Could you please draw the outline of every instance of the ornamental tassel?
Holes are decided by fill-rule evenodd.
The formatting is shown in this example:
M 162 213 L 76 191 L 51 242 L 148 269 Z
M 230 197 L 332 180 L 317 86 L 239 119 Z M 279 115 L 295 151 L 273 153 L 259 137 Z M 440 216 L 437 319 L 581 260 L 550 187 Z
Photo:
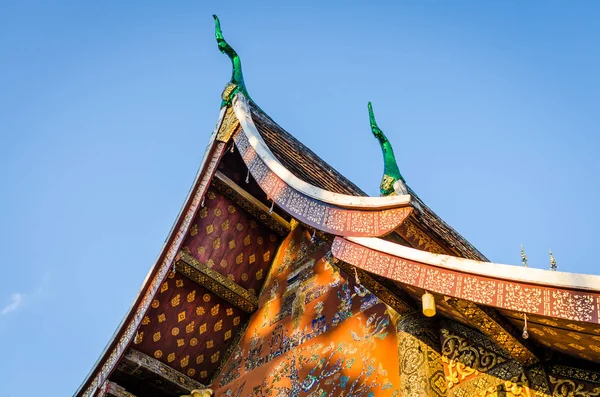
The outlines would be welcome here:
M 272 202 L 271 206 L 269 210 L 269 214 L 271 214 L 273 212 L 274 206 L 274 202 L 275 201 L 271 200 Z
M 245 178 L 245 183 L 248 184 L 249 182 L 250 173 L 248 169 L 246 179 Z
M 527 320 L 527 316 L 524 312 L 523 316 L 524 318 L 524 326 L 522 336 L 524 339 L 528 339 L 529 335 L 528 330 Z
M 427 291 L 423 294 L 422 298 L 423 314 L 428 317 L 433 317 L 436 313 L 435 299 L 433 295 Z

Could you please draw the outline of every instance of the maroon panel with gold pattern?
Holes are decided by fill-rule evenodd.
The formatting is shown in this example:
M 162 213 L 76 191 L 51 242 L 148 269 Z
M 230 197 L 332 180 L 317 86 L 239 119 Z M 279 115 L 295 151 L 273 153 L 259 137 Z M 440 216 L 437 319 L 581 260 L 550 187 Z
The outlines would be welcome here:
M 198 213 L 192 224 L 188 237 L 184 243 L 183 249 L 202 263 L 210 267 L 256 295 L 260 290 L 278 243 L 278 237 L 263 225 L 258 223 L 230 199 L 222 195 L 211 188 L 206 195 L 204 206 Z
M 134 341 L 134 348 L 154 357 L 175 369 L 205 384 L 212 375 L 234 337 L 248 317 L 245 313 L 180 274 L 170 274 L 168 278 L 161 286 L 145 317 Z

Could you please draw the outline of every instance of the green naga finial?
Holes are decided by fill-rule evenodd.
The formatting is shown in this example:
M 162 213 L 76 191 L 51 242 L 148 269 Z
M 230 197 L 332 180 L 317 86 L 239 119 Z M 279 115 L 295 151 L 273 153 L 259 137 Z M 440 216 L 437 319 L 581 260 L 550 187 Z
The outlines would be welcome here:
M 231 79 L 223 92 L 222 97 L 223 101 L 221 106 L 226 106 L 231 104 L 231 100 L 238 91 L 243 93 L 247 97 L 249 98 L 245 85 L 242 72 L 241 60 L 236 52 L 225 40 L 222 33 L 219 20 L 217 16 L 213 15 L 215 22 L 215 35 L 218 45 L 219 50 L 224 54 L 225 54 L 231 59 L 233 70 Z
M 374 115 L 371 102 L 369 102 L 368 106 L 371 129 L 373 134 L 380 144 L 382 150 L 384 161 L 384 174 L 380 186 L 380 193 L 385 196 L 395 194 L 399 195 L 408 194 L 404 179 L 399 170 L 391 144 L 381 129 L 377 125 Z

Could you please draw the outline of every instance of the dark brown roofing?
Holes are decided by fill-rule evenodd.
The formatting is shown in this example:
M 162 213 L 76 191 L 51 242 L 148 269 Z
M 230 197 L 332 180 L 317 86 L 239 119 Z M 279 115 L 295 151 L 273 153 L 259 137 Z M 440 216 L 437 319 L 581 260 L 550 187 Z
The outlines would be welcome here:
M 337 193 L 359 196 L 366 196 L 367 194 L 333 168 L 317 155 L 281 127 L 267 115 L 254 103 L 250 101 L 250 107 L 255 125 L 267 145 L 279 161 L 291 172 L 299 178 L 315 186 Z M 435 214 L 418 196 L 409 186 L 409 192 L 413 198 L 421 207 L 421 212 L 416 213 L 416 217 L 422 226 L 428 229 L 462 257 L 483 261 L 489 260 L 456 231 Z

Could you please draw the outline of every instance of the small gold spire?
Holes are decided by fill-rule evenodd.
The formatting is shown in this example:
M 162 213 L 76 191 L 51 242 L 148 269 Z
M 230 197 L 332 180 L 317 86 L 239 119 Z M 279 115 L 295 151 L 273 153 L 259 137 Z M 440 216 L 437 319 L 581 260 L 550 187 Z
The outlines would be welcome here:
M 521 261 L 524 267 L 528 267 L 528 259 L 526 255 L 522 243 L 521 246 Z
M 557 263 L 555 259 L 551 250 L 550 250 L 549 254 L 550 260 L 550 270 L 555 271 L 557 270 Z

